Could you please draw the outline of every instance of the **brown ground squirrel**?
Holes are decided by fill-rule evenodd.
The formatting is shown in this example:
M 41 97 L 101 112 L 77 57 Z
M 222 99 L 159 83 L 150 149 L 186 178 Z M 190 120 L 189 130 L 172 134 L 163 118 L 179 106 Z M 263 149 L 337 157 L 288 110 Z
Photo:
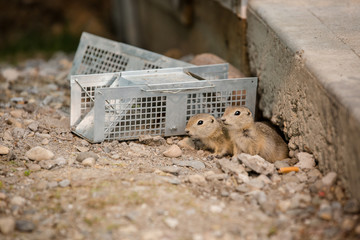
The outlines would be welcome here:
M 230 138 L 234 145 L 234 156 L 235 156 L 241 153 L 247 153 L 253 155 L 259 155 L 268 161 L 273 163 L 275 161 L 284 159 L 288 157 L 288 149 L 286 144 L 279 134 L 269 126 L 261 122 L 254 122 L 252 114 L 248 108 L 244 107 L 233 106 L 226 109 L 221 119 L 228 130 Z
M 189 120 L 185 129 L 185 131 L 191 138 L 200 140 L 206 147 L 214 151 L 215 157 L 221 157 L 228 154 L 232 155 L 233 147 L 231 140 L 230 142 L 230 137 L 227 130 L 221 121 L 214 118 L 212 115 L 203 113 L 192 116 Z

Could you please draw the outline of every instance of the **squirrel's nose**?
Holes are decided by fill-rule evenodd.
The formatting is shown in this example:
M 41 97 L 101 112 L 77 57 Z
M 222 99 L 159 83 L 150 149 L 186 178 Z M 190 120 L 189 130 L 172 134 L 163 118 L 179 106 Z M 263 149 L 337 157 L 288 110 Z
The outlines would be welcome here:
M 188 134 L 189 134 L 189 130 L 185 130 L 185 133 Z
M 221 118 L 221 121 L 225 122 L 227 120 L 225 118 Z

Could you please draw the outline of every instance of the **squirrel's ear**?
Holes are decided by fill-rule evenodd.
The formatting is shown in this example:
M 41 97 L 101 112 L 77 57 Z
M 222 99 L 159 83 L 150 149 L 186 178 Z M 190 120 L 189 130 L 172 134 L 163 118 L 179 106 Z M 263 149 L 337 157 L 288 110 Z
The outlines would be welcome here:
M 248 110 L 247 115 L 251 116 L 252 114 L 250 110 L 249 112 Z
M 211 123 L 215 122 L 214 121 L 214 118 L 211 118 Z

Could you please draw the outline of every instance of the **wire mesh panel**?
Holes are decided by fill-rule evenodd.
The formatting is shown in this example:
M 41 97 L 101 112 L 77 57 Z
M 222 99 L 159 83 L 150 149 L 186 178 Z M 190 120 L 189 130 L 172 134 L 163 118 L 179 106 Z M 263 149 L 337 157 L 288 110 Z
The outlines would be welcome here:
M 110 72 L 117 72 L 133 70 L 160 69 L 159 68 L 179 67 L 192 66 L 194 65 L 185 62 L 176 60 L 156 53 L 125 44 L 100 37 L 84 32 L 81 37 L 79 45 L 75 55 L 72 67 L 69 76 L 81 74 L 90 74 Z
M 93 142 L 100 142 L 104 140 L 121 140 L 136 139 L 142 135 L 160 135 L 164 136 L 179 135 L 185 134 L 185 127 L 188 120 L 191 116 L 200 113 L 208 113 L 212 114 L 216 117 L 220 117 L 228 106 L 240 105 L 248 107 L 254 114 L 256 97 L 257 78 L 242 78 L 240 79 L 232 79 L 190 82 L 175 84 L 137 85 L 138 86 L 111 88 L 101 88 L 95 89 L 95 102 L 94 137 Z

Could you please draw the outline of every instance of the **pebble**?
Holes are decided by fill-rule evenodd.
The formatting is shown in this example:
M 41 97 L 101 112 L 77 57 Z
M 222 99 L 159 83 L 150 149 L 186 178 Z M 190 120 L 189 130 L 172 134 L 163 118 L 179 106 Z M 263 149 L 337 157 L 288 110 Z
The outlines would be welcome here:
M 1 192 L 0 193 L 0 200 L 5 200 L 7 197 L 5 193 Z
M 299 169 L 311 169 L 315 167 L 316 163 L 313 155 L 305 152 L 300 152 L 296 154 L 296 158 L 300 161 L 294 166 L 301 168 Z
M 194 183 L 192 184 L 205 185 L 207 182 L 204 176 L 197 174 L 193 175 L 189 175 L 188 178 L 189 182 Z
M 193 150 L 195 149 L 195 145 L 193 141 L 190 139 L 192 138 L 186 137 L 185 138 L 181 140 L 176 144 L 181 148 L 187 149 L 191 149 Z
M 223 211 L 224 205 L 222 204 L 218 205 L 211 205 L 210 208 L 210 212 L 215 213 L 221 213 Z
M 70 181 L 71 180 L 65 179 L 61 181 L 60 180 L 59 185 L 61 187 L 68 187 L 70 185 Z
M 176 158 L 181 156 L 182 154 L 182 150 L 178 147 L 180 146 L 178 146 L 174 144 L 175 145 L 169 146 L 171 147 L 167 150 L 163 152 L 163 154 L 165 157 Z
M 164 221 L 166 225 L 172 229 L 174 229 L 178 226 L 179 222 L 177 219 L 169 217 L 167 217 Z
M 28 220 L 16 220 L 15 226 L 16 230 L 23 232 L 32 232 L 35 228 L 35 224 L 32 222 Z
M 20 122 L 13 118 L 9 118 L 8 120 L 7 118 L 7 122 L 8 124 L 13 126 L 17 128 L 21 128 L 22 126 L 22 124 Z
M 34 132 L 36 132 L 38 130 L 39 124 L 37 121 L 35 121 L 33 122 L 28 125 L 28 128 Z
M 247 185 L 243 184 L 239 185 L 234 189 L 237 191 L 242 193 L 246 193 L 250 191 L 249 187 Z
M 14 110 L 10 112 L 10 115 L 15 118 L 21 118 L 22 116 L 23 111 L 21 110 Z
M 66 165 L 68 163 L 67 159 L 66 159 L 63 157 L 59 157 L 57 158 L 53 161 L 57 164 L 55 165 L 61 166 Z
M 143 144 L 151 146 L 160 146 L 165 144 L 166 142 L 166 141 L 163 137 L 159 136 L 143 135 L 139 137 L 139 141 L 142 145 Z
M 160 169 L 160 170 L 166 173 L 169 173 L 175 175 L 179 175 L 179 174 L 181 170 L 179 167 L 173 166 L 167 166 Z
M 26 200 L 23 198 L 19 196 L 17 196 L 13 197 L 10 201 L 11 206 L 12 205 L 19 206 L 21 207 L 22 206 L 26 203 Z
M 299 179 L 300 182 L 307 182 L 308 178 L 305 172 L 297 172 L 295 176 Z
M 81 162 L 82 164 L 82 165 L 91 167 L 92 166 L 95 164 L 95 159 L 92 157 L 90 157 L 85 159 Z
M 51 138 L 51 135 L 49 134 L 39 133 L 35 133 L 35 135 L 41 138 Z
M 50 181 L 52 182 L 48 182 L 47 186 L 48 184 L 48 188 L 54 188 L 58 186 L 58 182 L 54 181 Z
M 48 145 L 49 143 L 49 139 L 48 138 L 44 138 L 41 142 L 42 145 Z
M 162 176 L 161 179 L 164 180 L 164 181 L 174 185 L 178 185 L 181 184 L 181 180 L 175 177 L 172 177 Z
M 344 205 L 344 212 L 346 213 L 355 214 L 360 212 L 360 207 L 359 202 L 355 199 L 351 199 L 347 201 L 346 201 Z
M 266 175 L 271 174 L 275 172 L 275 169 L 274 164 L 271 164 L 261 157 L 257 155 L 253 156 L 248 154 L 242 153 L 238 155 L 238 159 L 241 160 L 244 165 L 257 173 Z
M 228 178 L 228 175 L 226 174 L 210 174 L 212 175 L 208 175 L 204 178 L 207 178 L 205 179 L 210 181 L 213 180 L 223 180 Z
M 191 167 L 195 169 L 200 170 L 205 168 L 205 164 L 203 162 L 195 160 L 189 161 L 181 161 L 174 159 L 173 158 L 172 163 L 175 165 L 185 167 Z
M 247 183 L 247 186 L 253 189 L 262 189 L 265 185 L 263 181 L 257 178 L 252 178 L 254 179 L 250 179 Z
M 120 159 L 120 155 L 118 154 L 113 154 L 111 157 L 111 158 L 116 160 Z
M 0 232 L 6 235 L 14 231 L 15 227 L 15 219 L 12 217 L 4 217 L 0 218 Z
M 9 130 L 7 130 L 4 132 L 3 139 L 3 140 L 8 141 L 13 141 L 14 140 L 12 136 L 12 135 Z
M 324 220 L 330 221 L 332 218 L 332 211 L 331 207 L 327 202 L 323 202 L 322 204 L 321 202 L 320 208 L 318 212 L 318 217 Z
M 296 193 L 291 199 L 291 203 L 290 205 L 292 209 L 299 208 L 306 208 L 311 202 L 311 196 L 307 194 L 301 193 Z
M 19 71 L 18 71 L 14 68 L 7 68 L 3 70 L 1 71 L 3 72 L 1 72 L 3 76 L 7 81 L 11 82 L 17 80 L 20 75 Z
M 233 161 L 230 161 L 230 160 L 226 158 L 221 158 L 223 159 L 220 159 L 216 162 L 218 167 L 225 173 L 229 175 L 234 175 L 242 182 L 248 182 L 249 180 L 248 174 L 243 166 L 237 162 Z
M 337 176 L 338 175 L 334 172 L 329 172 L 329 173 L 325 175 L 322 179 L 322 182 L 325 186 L 330 187 L 335 183 Z
M 53 158 L 54 156 L 54 155 L 51 151 L 46 149 L 39 146 L 38 146 L 36 147 L 35 147 L 26 152 L 25 156 L 32 160 L 36 161 L 49 160 Z
M 173 139 L 171 137 L 166 139 L 166 143 L 169 145 L 173 145 L 174 143 Z
M 88 152 L 90 150 L 89 147 L 77 146 L 74 147 L 80 152 Z
M 9 153 L 10 149 L 8 147 L 1 145 L 0 146 L 0 155 L 7 155 Z
M 91 151 L 87 152 L 80 152 L 77 156 L 76 160 L 80 162 L 81 162 L 88 158 L 92 158 L 96 160 L 100 157 L 99 156 L 93 152 Z
M 341 225 L 341 227 L 344 231 L 348 232 L 352 230 L 352 228 L 353 230 L 356 224 L 355 220 L 350 217 L 348 217 L 344 219 Z
M 42 168 L 48 170 L 52 169 L 53 168 L 57 165 L 55 161 L 53 160 L 42 160 L 44 161 L 40 161 L 39 164 L 41 167 Z

